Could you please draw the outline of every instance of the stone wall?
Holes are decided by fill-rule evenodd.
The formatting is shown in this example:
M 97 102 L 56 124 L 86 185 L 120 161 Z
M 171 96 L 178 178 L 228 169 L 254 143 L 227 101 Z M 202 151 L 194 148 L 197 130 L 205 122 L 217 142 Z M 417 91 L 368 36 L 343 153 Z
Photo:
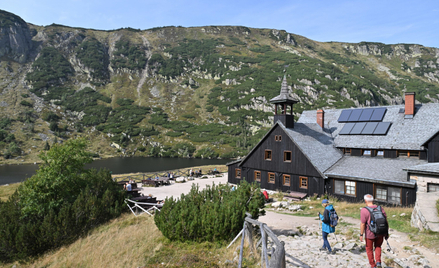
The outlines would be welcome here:
M 432 183 L 439 184 L 439 176 L 427 175 L 411 174 L 410 177 L 411 180 L 416 180 L 417 182 L 417 194 L 422 193 L 426 193 L 427 191 L 427 185 L 428 183 Z
M 411 218 L 411 225 L 421 230 L 431 230 L 439 233 L 439 221 L 438 212 L 436 206 L 436 201 L 439 200 L 439 192 L 433 192 L 429 193 L 425 192 L 422 192 L 418 190 L 417 195 L 417 199 Z

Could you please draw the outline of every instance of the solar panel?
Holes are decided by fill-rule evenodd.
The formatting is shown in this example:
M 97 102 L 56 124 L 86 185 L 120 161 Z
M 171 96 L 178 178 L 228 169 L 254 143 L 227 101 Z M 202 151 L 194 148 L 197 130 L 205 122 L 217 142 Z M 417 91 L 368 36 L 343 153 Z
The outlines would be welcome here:
M 378 122 L 368 122 L 362 131 L 361 134 L 366 135 L 372 135 L 374 131 L 378 124 Z
M 359 119 L 359 121 L 365 122 L 369 121 L 375 109 L 363 109 L 363 111 Z
M 370 121 L 380 122 L 382 121 L 387 109 L 388 108 L 375 108 L 373 113 L 370 119 Z
M 352 135 L 357 135 L 361 134 L 362 131 L 366 124 L 365 122 L 358 122 L 360 123 L 355 123 L 355 124 L 350 133 Z
M 342 129 L 339 134 L 342 135 L 346 135 L 350 134 L 351 131 L 355 124 L 356 123 L 346 123 Z
M 349 117 L 352 111 L 353 110 L 343 110 L 340 115 L 338 121 L 340 123 L 348 122 Z
M 391 123 L 389 122 L 379 122 L 376 128 L 373 133 L 373 135 L 386 135 L 391 125 Z
M 351 114 L 348 120 L 348 122 L 358 122 L 358 121 L 363 110 L 364 109 L 354 109 Z

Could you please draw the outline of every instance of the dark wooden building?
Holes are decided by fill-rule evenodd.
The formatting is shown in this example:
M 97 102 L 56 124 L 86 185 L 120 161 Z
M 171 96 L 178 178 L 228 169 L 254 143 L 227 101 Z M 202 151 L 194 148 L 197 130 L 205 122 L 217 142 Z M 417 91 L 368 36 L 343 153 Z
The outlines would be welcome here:
M 416 179 L 411 179 L 407 172 L 408 168 L 430 163 L 439 162 L 439 123 L 439 104 L 432 104 L 415 105 L 415 93 L 406 93 L 405 105 L 367 108 L 304 111 L 298 121 L 294 123 L 293 106 L 296 101 L 288 95 L 288 84 L 284 76 L 280 95 L 270 100 L 275 106 L 274 125 L 246 157 L 228 164 L 228 179 L 230 183 L 238 184 L 243 180 L 260 183 L 262 188 L 273 190 L 301 192 L 310 195 L 330 194 L 340 199 L 354 202 L 362 201 L 365 194 L 372 194 L 379 203 L 407 206 L 416 203 Z

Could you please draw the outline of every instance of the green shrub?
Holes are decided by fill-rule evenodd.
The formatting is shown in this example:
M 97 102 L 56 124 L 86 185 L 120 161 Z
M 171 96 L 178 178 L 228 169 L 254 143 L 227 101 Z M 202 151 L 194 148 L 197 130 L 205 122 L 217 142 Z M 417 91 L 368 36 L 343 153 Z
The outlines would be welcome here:
M 183 135 L 183 133 L 181 132 L 169 131 L 171 132 L 167 132 L 166 135 L 172 137 L 179 137 Z
M 97 40 L 93 38 L 83 41 L 76 49 L 76 54 L 79 60 L 87 67 L 91 69 L 90 73 L 92 77 L 101 80 L 109 80 L 109 75 L 108 68 L 109 62 L 107 50 L 104 45 Z
M 32 67 L 32 71 L 27 74 L 26 77 L 27 80 L 32 83 L 33 87 L 32 91 L 40 95 L 39 89 L 48 88 L 52 86 L 57 86 L 63 84 L 63 81 L 67 80 L 69 76 L 73 74 L 74 71 L 71 65 L 65 57 L 56 49 L 52 47 L 44 47 L 41 51 L 39 57 L 33 62 Z
M 51 112 L 47 113 L 47 114 L 43 116 L 43 120 L 47 121 L 48 122 L 57 122 L 61 119 L 57 114 L 53 112 Z
M 49 250 L 72 242 L 81 236 L 86 235 L 88 231 L 120 215 L 125 208 L 123 203 L 124 193 L 112 179 L 109 170 L 96 171 L 95 169 L 88 170 L 84 169 L 85 163 L 92 162 L 89 153 L 85 152 L 86 143 L 82 140 L 69 140 L 62 145 L 54 144 L 49 151 L 40 155 L 44 163 L 40 167 L 36 174 L 21 184 L 15 193 L 11 196 L 7 202 L 0 202 L 0 229 L 2 233 L 0 237 L 0 262 L 7 262 L 18 260 L 26 260 L 33 256 L 37 256 Z
M 21 105 L 26 106 L 32 108 L 33 107 L 32 103 L 29 102 L 25 100 L 22 100 L 20 103 Z
M 28 98 L 29 96 L 29 94 L 22 94 L 20 95 L 24 98 Z
M 216 151 L 209 147 L 207 147 L 202 149 L 201 149 L 196 152 L 195 157 L 198 158 L 218 158 L 219 154 Z
M 243 180 L 240 186 L 234 192 L 229 185 L 216 185 L 208 186 L 200 192 L 198 185 L 193 184 L 190 192 L 186 195 L 182 194 L 179 199 L 167 198 L 163 207 L 160 212 L 155 215 L 155 223 L 164 236 L 171 240 L 184 241 L 228 241 L 234 238 L 243 227 L 243 223 L 247 212 L 251 214 L 253 219 L 257 219 L 261 215 L 265 213 L 263 210 L 265 203 L 264 199 L 257 184 L 249 184 Z

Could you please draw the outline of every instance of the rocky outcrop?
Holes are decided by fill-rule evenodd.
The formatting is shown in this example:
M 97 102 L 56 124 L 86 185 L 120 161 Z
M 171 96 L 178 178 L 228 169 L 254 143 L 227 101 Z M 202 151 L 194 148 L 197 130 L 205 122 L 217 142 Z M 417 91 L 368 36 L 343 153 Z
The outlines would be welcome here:
M 25 21 L 24 21 L 19 17 L 11 13 L 1 10 L 0 11 L 0 57 L 6 56 L 11 59 L 20 63 L 23 63 L 27 61 L 29 56 L 32 45 L 31 37 L 29 28 Z

